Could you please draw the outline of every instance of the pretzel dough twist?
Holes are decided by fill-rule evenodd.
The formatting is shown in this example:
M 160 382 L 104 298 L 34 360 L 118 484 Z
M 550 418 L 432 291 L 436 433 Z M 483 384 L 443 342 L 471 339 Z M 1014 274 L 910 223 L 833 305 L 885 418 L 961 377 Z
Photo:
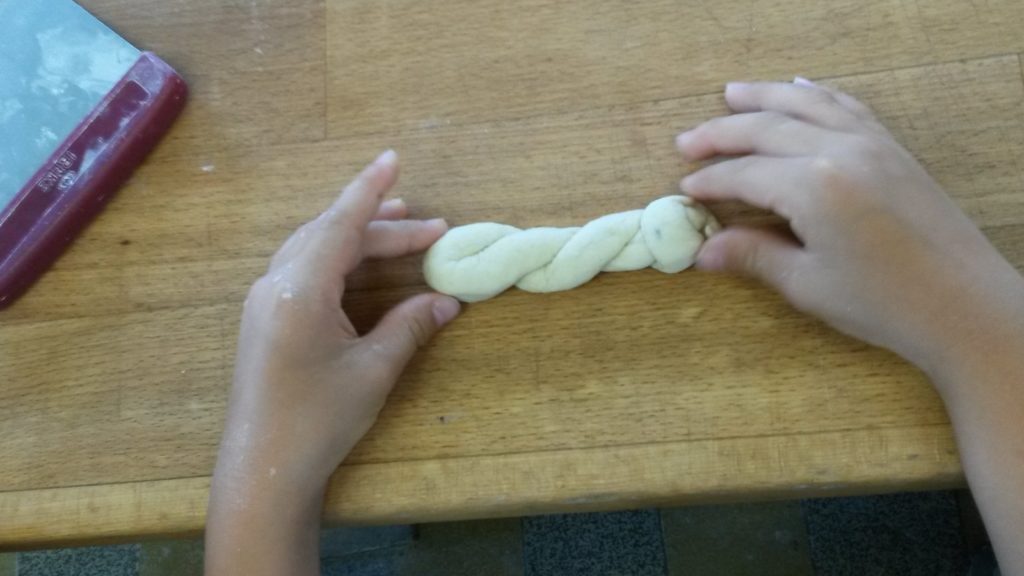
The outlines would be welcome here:
M 611 214 L 595 219 L 582 227 L 521 229 L 508 225 L 486 222 L 453 228 L 434 244 L 424 258 L 424 273 L 428 284 L 437 291 L 451 295 L 465 302 L 475 302 L 493 297 L 514 285 L 529 292 L 548 292 L 572 289 L 587 282 L 602 271 L 612 272 L 634 270 L 651 267 L 666 273 L 676 273 L 691 266 L 703 241 L 720 228 L 716 219 L 705 207 L 685 196 L 668 196 L 653 201 L 644 209 Z

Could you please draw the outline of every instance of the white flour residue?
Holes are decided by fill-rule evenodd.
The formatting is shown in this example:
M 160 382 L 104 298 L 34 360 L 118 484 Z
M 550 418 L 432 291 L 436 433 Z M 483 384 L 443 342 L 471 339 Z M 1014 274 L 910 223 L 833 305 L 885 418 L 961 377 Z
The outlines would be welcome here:
M 36 147 L 42 148 L 56 143 L 58 139 L 58 135 L 47 126 L 42 126 L 38 135 L 35 140 Z
M 14 98 L 9 98 L 4 100 L 0 100 L 0 123 L 6 122 L 23 109 L 24 105 L 18 100 Z
M 10 202 L 40 167 L 135 63 L 139 52 L 74 2 L 0 0 L 0 208 Z M 72 181 L 76 173 L 63 173 L 62 180 Z M 19 143 L 6 147 L 2 143 Z
M 102 149 L 90 148 L 84 152 L 81 165 L 79 169 L 79 173 L 86 173 L 99 155 Z
M 90 94 L 102 96 L 125 74 L 138 57 L 137 51 L 112 33 L 97 31 L 67 30 L 63 27 L 57 27 L 35 34 L 41 57 L 36 76 L 32 83 L 32 89 L 47 91 L 54 96 L 63 96 L 71 86 Z

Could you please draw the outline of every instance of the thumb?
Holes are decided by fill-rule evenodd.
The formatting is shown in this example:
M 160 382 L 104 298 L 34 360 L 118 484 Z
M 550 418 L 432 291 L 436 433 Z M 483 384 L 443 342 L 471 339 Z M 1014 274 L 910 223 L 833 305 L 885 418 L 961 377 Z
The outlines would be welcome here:
M 788 292 L 788 282 L 802 252 L 801 248 L 796 242 L 773 230 L 734 226 L 717 233 L 710 237 L 701 248 L 697 256 L 696 264 L 699 269 L 737 273 L 758 279 L 784 293 Z
M 433 293 L 417 295 L 404 301 L 389 311 L 366 337 L 389 365 L 399 371 L 404 368 L 419 347 L 427 343 L 441 327 L 453 320 L 460 313 L 460 302 L 449 296 Z

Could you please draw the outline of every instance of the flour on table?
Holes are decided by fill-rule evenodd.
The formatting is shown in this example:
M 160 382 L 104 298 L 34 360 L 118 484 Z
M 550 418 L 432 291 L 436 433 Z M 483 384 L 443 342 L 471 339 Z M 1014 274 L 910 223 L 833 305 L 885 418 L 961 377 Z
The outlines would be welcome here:
M 603 216 L 580 227 L 520 229 L 509 225 L 487 222 L 453 228 L 431 247 L 424 260 L 424 273 L 429 286 L 468 303 L 492 298 L 512 286 L 531 292 L 548 292 L 572 289 L 586 283 L 599 273 L 636 270 L 649 267 L 668 273 L 676 273 L 691 266 L 703 241 L 721 227 L 708 210 L 688 197 L 676 195 L 657 199 L 645 208 Z

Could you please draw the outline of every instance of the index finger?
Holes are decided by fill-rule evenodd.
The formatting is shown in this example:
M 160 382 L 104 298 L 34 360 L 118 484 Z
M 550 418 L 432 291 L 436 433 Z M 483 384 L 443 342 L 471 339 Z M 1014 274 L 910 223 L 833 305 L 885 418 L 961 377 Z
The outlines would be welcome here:
M 295 257 L 296 265 L 311 283 L 320 285 L 325 288 L 335 288 L 340 293 L 344 277 L 355 269 L 361 261 L 363 253 L 362 246 L 365 231 L 379 209 L 383 196 L 396 182 L 398 175 L 397 154 L 391 149 L 382 154 L 362 171 L 343 191 L 333 203 L 315 222 L 311 227 L 307 241 Z
M 734 112 L 776 111 L 833 130 L 849 131 L 857 129 L 860 119 L 850 110 L 837 101 L 833 94 L 816 86 L 811 86 L 805 83 L 757 82 L 750 83 L 733 82 L 726 85 L 725 96 L 726 102 Z
M 687 176 L 680 184 L 681 191 L 699 201 L 709 202 L 735 200 L 773 212 L 791 222 L 800 210 L 808 188 L 806 174 L 814 159 L 805 157 L 793 158 L 782 158 L 759 156 L 744 156 L 708 166 Z

